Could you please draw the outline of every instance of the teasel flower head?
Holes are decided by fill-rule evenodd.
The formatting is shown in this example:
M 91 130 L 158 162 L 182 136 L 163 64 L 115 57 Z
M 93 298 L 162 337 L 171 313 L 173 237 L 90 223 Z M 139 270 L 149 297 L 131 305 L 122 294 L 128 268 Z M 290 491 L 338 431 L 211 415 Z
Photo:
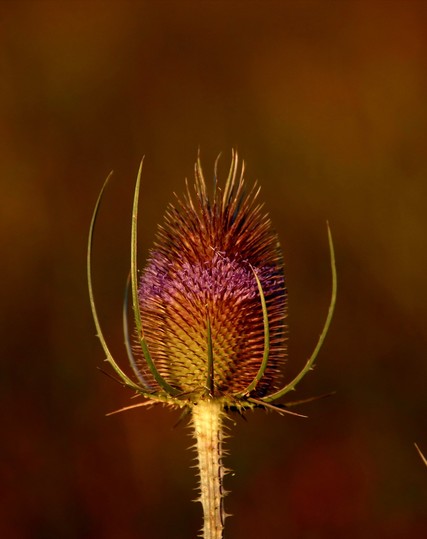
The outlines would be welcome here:
M 223 399 L 229 406 L 244 395 L 262 397 L 269 391 L 278 389 L 286 351 L 285 340 L 286 292 L 282 257 L 278 239 L 267 216 L 258 202 L 258 190 L 256 186 L 248 190 L 243 178 L 243 166 L 239 174 L 237 158 L 233 157 L 229 175 L 223 189 L 215 180 L 212 195 L 208 193 L 200 162 L 196 163 L 194 195 L 188 187 L 184 198 L 169 206 L 163 225 L 159 228 L 155 244 L 141 278 L 138 291 L 142 325 L 151 357 L 163 379 L 187 398 L 195 400 L 207 396 Z M 269 323 L 269 357 L 263 376 L 250 388 L 262 365 L 265 348 L 264 302 Z
M 286 357 L 286 317 L 287 297 L 282 253 L 277 235 L 259 199 L 259 188 L 256 183 L 249 187 L 244 178 L 244 164 L 240 167 L 237 154 L 233 152 L 228 176 L 222 184 L 218 179 L 216 162 L 212 187 L 208 187 L 199 158 L 195 165 L 195 182 L 191 188 L 187 182 L 185 194 L 168 207 L 163 222 L 158 228 L 156 238 L 145 267 L 139 277 L 137 270 L 137 232 L 138 204 L 142 165 L 136 183 L 132 217 L 130 285 L 135 326 L 134 332 L 130 332 L 127 317 L 127 299 L 125 299 L 124 318 L 127 352 L 136 378 L 129 377 L 114 360 L 103 337 L 94 302 L 91 275 L 91 258 L 93 231 L 100 203 L 108 178 L 98 199 L 90 229 L 88 253 L 88 274 L 90 298 L 96 326 L 108 361 L 124 384 L 148 399 L 148 403 L 161 402 L 180 407 L 191 407 L 201 400 L 211 399 L 218 400 L 223 408 L 240 410 L 257 407 L 272 407 L 283 412 L 283 406 L 271 404 L 294 388 L 312 366 L 329 327 L 334 306 L 336 283 L 332 240 L 328 229 L 334 285 L 331 303 L 325 325 L 315 350 L 298 376 L 283 387 L 282 375 Z

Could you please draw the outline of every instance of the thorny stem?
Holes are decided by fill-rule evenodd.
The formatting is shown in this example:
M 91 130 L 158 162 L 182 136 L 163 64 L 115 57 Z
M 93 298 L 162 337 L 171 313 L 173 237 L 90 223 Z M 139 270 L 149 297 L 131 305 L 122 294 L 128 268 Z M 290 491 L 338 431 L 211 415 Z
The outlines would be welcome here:
M 200 536 L 204 539 L 222 539 L 225 516 L 223 505 L 224 492 L 223 487 L 224 468 L 222 462 L 222 418 L 223 412 L 221 402 L 214 399 L 200 400 L 193 408 L 193 423 L 200 474 L 200 496 L 199 500 L 202 504 L 204 516 L 203 534 Z

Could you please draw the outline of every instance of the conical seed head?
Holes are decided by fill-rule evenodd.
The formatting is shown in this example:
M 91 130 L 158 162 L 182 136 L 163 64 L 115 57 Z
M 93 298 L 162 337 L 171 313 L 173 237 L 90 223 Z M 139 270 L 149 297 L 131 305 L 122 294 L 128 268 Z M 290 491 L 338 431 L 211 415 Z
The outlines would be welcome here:
M 265 330 L 261 298 L 254 272 L 259 279 L 265 299 L 268 315 L 270 351 L 266 371 L 251 395 L 259 397 L 280 386 L 280 371 L 286 355 L 285 336 L 286 296 L 282 256 L 277 236 L 272 229 L 270 221 L 258 201 L 258 190 L 255 185 L 248 193 L 242 174 L 237 178 L 237 156 L 233 155 L 229 177 L 223 188 L 215 184 L 213 195 L 209 198 L 200 163 L 196 163 L 196 180 L 193 194 L 188 187 L 185 196 L 168 207 L 163 223 L 158 230 L 155 243 L 140 281 L 139 290 L 139 304 L 144 335 L 157 370 L 169 384 L 185 393 L 206 394 L 209 371 L 211 367 L 212 395 L 225 397 L 245 391 L 257 375 L 263 360 L 265 341 Z M 141 361 L 141 371 L 150 376 Z M 210 345 L 212 362 L 210 367 L 208 358 Z

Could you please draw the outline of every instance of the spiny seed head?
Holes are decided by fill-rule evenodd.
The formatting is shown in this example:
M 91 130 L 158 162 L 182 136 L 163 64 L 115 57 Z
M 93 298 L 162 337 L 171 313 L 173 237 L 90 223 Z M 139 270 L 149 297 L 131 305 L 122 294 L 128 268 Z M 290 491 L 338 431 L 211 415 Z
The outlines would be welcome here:
M 153 363 L 164 381 L 183 395 L 206 396 L 222 398 L 231 404 L 251 386 L 250 397 L 260 398 L 280 387 L 281 371 L 286 355 L 286 293 L 282 255 L 277 235 L 273 230 L 269 219 L 258 200 L 259 190 L 256 185 L 248 189 L 243 177 L 244 165 L 238 174 L 238 155 L 233 154 L 229 175 L 222 187 L 216 181 L 216 170 L 212 196 L 208 191 L 199 160 L 195 167 L 195 183 L 192 190 L 187 186 L 186 194 L 168 207 L 163 223 L 158 229 L 155 242 L 139 282 L 138 299 L 143 336 Z M 159 387 L 142 355 L 137 353 L 139 368 L 151 387 Z M 258 375 L 266 353 L 266 345 L 268 357 L 263 375 Z M 137 335 L 137 349 L 141 335 Z
M 258 407 L 299 415 L 287 410 L 287 405 L 273 404 L 295 388 L 312 368 L 330 327 L 337 295 L 337 278 L 332 237 L 328 224 L 328 236 L 332 277 L 331 299 L 326 319 L 314 350 L 300 372 L 289 382 L 279 389 L 282 368 L 286 354 L 286 293 L 282 258 L 278 239 L 258 199 L 259 190 L 255 184 L 249 191 L 243 179 L 244 166 L 238 175 L 237 154 L 233 153 L 229 175 L 223 186 L 217 185 L 216 170 L 213 192 L 209 197 L 200 162 L 195 163 L 195 186 L 168 208 L 163 225 L 159 227 L 156 240 L 145 269 L 138 282 L 137 265 L 137 235 L 138 205 L 142 163 L 136 181 L 132 214 L 130 286 L 135 323 L 133 352 L 130 341 L 127 313 L 128 289 L 125 298 L 123 316 L 126 349 L 137 381 L 128 376 L 114 359 L 103 334 L 96 307 L 92 279 L 92 253 L 94 230 L 102 198 L 111 174 L 106 179 L 96 202 L 89 229 L 87 256 L 87 273 L 90 304 L 97 333 L 108 362 L 122 383 L 148 400 L 122 410 L 159 402 L 172 406 L 191 408 L 202 400 L 216 399 L 224 409 L 242 410 Z

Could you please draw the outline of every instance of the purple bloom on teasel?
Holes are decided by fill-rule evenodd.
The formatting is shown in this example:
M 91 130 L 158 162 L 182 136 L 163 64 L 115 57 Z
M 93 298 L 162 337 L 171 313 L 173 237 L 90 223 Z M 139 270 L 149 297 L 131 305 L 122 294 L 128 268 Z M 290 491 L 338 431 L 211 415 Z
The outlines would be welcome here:
M 155 242 L 139 284 L 139 305 L 144 336 L 152 359 L 162 377 L 172 386 L 186 393 L 202 394 L 206 391 L 208 324 L 210 324 L 213 362 L 213 397 L 228 397 L 243 392 L 251 383 L 257 374 L 263 359 L 265 340 L 264 318 L 256 274 L 262 287 L 268 314 L 269 332 L 269 359 L 264 375 L 250 394 L 258 398 L 279 387 L 281 379 L 280 372 L 286 357 L 285 317 L 286 313 L 286 293 L 283 263 L 278 237 L 272 228 L 270 220 L 258 200 L 259 190 L 256 185 L 249 189 L 243 178 L 244 166 L 238 175 L 237 155 L 233 155 L 229 176 L 223 188 L 216 183 L 209 197 L 200 162 L 196 163 L 194 193 L 187 187 L 186 195 L 168 207 L 163 225 L 159 226 Z M 138 366 L 150 381 L 150 374 L 142 356 Z

